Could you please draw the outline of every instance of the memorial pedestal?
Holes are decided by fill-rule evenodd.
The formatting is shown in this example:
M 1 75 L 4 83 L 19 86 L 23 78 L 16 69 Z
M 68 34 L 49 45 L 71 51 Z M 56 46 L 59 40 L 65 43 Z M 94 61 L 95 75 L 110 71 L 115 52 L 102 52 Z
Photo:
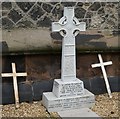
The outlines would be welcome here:
M 94 95 L 95 94 L 93 94 L 87 90 L 85 88 L 84 93 L 84 94 L 77 96 L 59 97 L 61 98 L 56 97 L 53 92 L 49 92 L 43 93 L 43 97 L 42 101 L 44 102 L 42 102 L 45 107 L 46 107 L 49 112 L 55 112 L 68 110 L 75 109 L 85 108 L 88 107 L 88 108 L 94 105 L 95 100 Z
M 55 79 L 54 82 L 53 86 L 53 90 L 54 91 L 50 92 L 43 93 L 42 102 L 45 107 L 46 107 L 49 112 L 56 112 L 61 111 L 74 109 L 78 109 L 87 107 L 88 108 L 92 106 L 93 104 L 94 106 L 95 99 L 94 94 L 93 94 L 86 89 L 84 89 L 84 86 L 82 81 L 78 79 L 77 79 L 73 81 L 68 82 L 64 82 L 60 79 Z

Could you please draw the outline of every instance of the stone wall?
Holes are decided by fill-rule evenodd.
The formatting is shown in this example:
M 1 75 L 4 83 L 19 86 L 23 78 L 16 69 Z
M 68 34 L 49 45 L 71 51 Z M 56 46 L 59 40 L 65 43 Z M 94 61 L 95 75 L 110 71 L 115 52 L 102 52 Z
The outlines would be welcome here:
M 2 15 L 0 19 L 2 24 L 2 41 L 3 53 L 4 51 L 15 52 L 23 52 L 40 51 L 39 53 L 43 52 L 44 51 L 48 52 L 49 51 L 58 49 L 58 51 L 61 47 L 62 37 L 57 33 L 51 33 L 51 23 L 55 21 L 58 21 L 63 15 L 63 8 L 69 6 L 75 7 L 75 15 L 81 23 L 81 21 L 85 21 L 87 25 L 87 29 L 85 33 L 81 33 L 76 39 L 77 39 L 76 44 L 78 49 L 81 50 L 94 50 L 98 49 L 102 50 L 107 49 L 118 49 L 119 45 L 119 38 L 118 40 L 119 28 L 118 20 L 119 18 L 119 3 L 117 2 L 88 2 L 90 3 L 84 2 L 86 3 L 78 2 L 45 2 L 2 2 L 1 7 L 2 5 Z M 8 49 L 5 49 L 5 45 L 6 44 Z
M 54 21 L 58 21 L 62 16 L 63 8 L 69 6 L 74 6 L 75 8 L 75 15 L 79 20 L 80 21 L 85 21 L 87 24 L 87 28 L 90 29 L 94 29 L 105 30 L 105 29 L 114 31 L 118 30 L 118 16 L 119 6 L 118 2 L 108 2 L 110 3 L 102 2 L 86 3 L 78 2 L 71 2 L 73 3 L 64 2 L 60 3 L 60 2 L 36 2 L 3 2 L 2 5 L 2 25 L 3 29 L 22 28 L 20 27 L 27 28 L 48 27 L 49 29 L 51 26 L 51 22 Z

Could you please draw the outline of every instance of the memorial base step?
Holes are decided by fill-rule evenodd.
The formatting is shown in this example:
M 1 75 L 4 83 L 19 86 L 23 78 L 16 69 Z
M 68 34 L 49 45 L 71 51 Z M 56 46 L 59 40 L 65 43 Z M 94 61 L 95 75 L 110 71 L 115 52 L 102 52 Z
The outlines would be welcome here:
M 79 95 L 84 94 L 84 88 L 83 81 L 82 81 L 77 78 L 76 79 L 76 80 L 71 81 L 67 82 L 63 82 L 61 79 L 55 79 L 54 82 L 53 87 L 53 91 L 52 92 L 58 97 L 64 97 L 71 96 L 75 96 Z
M 95 102 L 95 99 L 94 94 L 93 94 L 87 90 L 85 88 L 84 93 L 84 94 L 79 96 L 75 96 L 63 97 L 58 98 L 51 92 L 49 92 L 43 93 L 42 102 L 44 106 L 45 106 L 49 113 L 50 112 L 55 112 L 69 110 L 74 109 L 78 109 L 88 107 L 88 108 L 93 106 Z

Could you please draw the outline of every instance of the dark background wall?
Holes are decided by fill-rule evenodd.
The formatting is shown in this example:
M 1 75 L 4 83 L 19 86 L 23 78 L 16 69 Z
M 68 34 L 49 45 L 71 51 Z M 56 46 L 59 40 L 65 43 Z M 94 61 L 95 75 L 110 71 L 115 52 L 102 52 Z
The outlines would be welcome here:
M 35 79 L 44 80 L 49 80 L 51 79 L 60 78 L 61 70 L 61 56 L 57 54 L 58 55 L 52 55 L 48 54 L 50 55 L 45 55 L 27 56 L 26 59 L 26 69 L 29 75 L 28 78 L 29 80 L 29 78 L 33 80 Z M 95 68 L 93 69 L 90 64 L 99 63 L 98 57 L 97 54 L 79 54 L 81 53 L 77 54 L 77 77 L 81 79 L 92 79 L 94 77 L 101 77 L 102 75 L 101 68 Z M 119 67 L 120 63 L 119 62 L 120 58 L 118 54 L 118 53 L 109 54 L 107 53 L 102 55 L 104 61 L 112 61 L 113 63 L 114 64 L 106 67 L 108 77 L 116 76 L 120 76 L 120 72 Z
M 19 55 L 3 56 L 1 60 L 2 60 L 2 72 L 11 72 L 11 63 L 15 61 L 16 65 L 17 72 L 27 72 L 28 76 L 26 77 L 19 77 L 17 78 L 19 90 L 19 94 L 20 102 L 27 101 L 27 102 L 31 102 L 35 100 L 41 100 L 43 92 L 45 92 L 52 91 L 53 83 L 54 79 L 58 79 L 61 78 L 61 54 L 44 54 L 42 55 L 39 54 L 35 55 Z M 105 93 L 107 92 L 104 79 L 101 70 L 101 68 L 97 68 L 91 69 L 91 64 L 100 62 L 98 60 L 97 53 L 77 53 L 77 77 L 83 81 L 84 83 L 85 88 L 97 95 L 98 94 Z M 112 93 L 113 92 L 120 91 L 120 85 L 119 87 L 120 81 L 120 57 L 119 52 L 117 53 L 113 52 L 115 53 L 102 53 L 103 60 L 106 61 L 110 61 L 110 60 L 114 63 L 110 66 L 106 66 L 106 70 Z M 2 90 L 2 95 L 1 100 L 2 98 L 2 104 L 14 103 L 13 81 L 13 79 L 11 78 L 1 78 L 2 82 L 1 84 L 0 82 L 0 87 Z
M 12 56 L 3 56 L 2 61 L 2 72 L 11 72 L 11 63 L 14 62 L 16 63 L 17 71 L 18 72 L 27 72 L 28 74 L 27 78 L 24 79 L 26 80 L 21 80 L 20 78 L 20 81 L 37 81 L 48 80 L 52 80 L 57 78 L 61 78 L 61 54 L 45 54 L 41 55 L 37 54 L 39 55 L 30 55 Z M 90 64 L 99 63 L 97 53 L 85 53 L 87 54 L 81 53 L 77 53 L 76 59 L 77 67 L 77 77 L 81 79 L 87 79 L 89 80 L 95 77 L 102 77 L 102 75 L 101 68 L 95 68 L 93 69 Z M 112 65 L 106 66 L 106 70 L 108 75 L 108 77 L 113 77 L 120 76 L 120 57 L 119 52 L 117 53 L 102 53 L 103 60 L 104 62 L 108 61 L 112 61 L 113 63 Z M 11 81 L 12 83 L 12 80 L 5 78 L 3 78 L 3 82 L 7 82 Z

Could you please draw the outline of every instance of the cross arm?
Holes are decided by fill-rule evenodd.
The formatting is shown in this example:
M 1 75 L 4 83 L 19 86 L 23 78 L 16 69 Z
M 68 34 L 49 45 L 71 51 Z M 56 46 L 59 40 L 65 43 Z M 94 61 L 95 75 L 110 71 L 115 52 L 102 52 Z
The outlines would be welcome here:
M 64 25 L 68 22 L 66 22 L 66 17 L 64 16 L 58 21 L 60 22 L 53 22 L 52 25 L 52 32 L 59 32 L 59 31 L 64 29 Z
M 92 67 L 93 68 L 102 66 L 99 64 L 93 64 L 91 65 Z
M 63 24 L 62 26 L 59 22 L 56 22 L 52 23 L 52 32 L 61 32 L 59 31 L 63 29 Z
M 74 27 L 75 30 L 82 31 L 86 31 L 86 23 L 84 22 L 78 22 L 80 23 L 76 23 Z
M 103 63 L 106 67 L 108 65 L 112 65 L 112 61 L 108 61 L 110 62 L 105 62 Z
M 18 73 L 15 75 L 23 77 L 21 76 L 27 76 L 27 73 Z
M 4 73 L 1 73 L 1 76 L 4 77 L 12 77 L 13 75 L 13 73 L 6 73 L 8 74 Z
M 101 63 L 97 63 L 99 64 L 93 64 L 91 65 L 92 67 L 93 68 L 102 66 L 101 65 Z M 111 65 L 112 65 L 112 61 L 108 61 L 110 62 L 104 62 L 103 64 L 104 66 Z

